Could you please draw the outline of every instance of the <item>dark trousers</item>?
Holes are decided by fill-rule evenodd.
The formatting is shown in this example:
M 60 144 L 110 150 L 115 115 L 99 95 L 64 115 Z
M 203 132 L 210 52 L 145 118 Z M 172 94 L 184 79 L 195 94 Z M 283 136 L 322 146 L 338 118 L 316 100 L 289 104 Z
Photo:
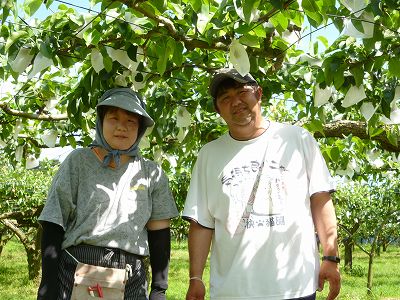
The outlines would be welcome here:
M 313 294 L 309 296 L 297 298 L 287 299 L 288 300 L 315 300 L 316 298 L 316 293 Z

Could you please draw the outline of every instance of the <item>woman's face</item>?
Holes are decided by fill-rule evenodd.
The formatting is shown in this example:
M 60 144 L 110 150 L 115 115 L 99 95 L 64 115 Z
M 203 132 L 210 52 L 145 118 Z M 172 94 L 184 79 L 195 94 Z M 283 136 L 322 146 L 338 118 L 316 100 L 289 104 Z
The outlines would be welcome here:
M 126 150 L 130 148 L 135 142 L 137 138 L 140 120 L 140 116 L 136 114 L 127 111 L 120 108 L 111 107 L 107 109 L 107 110 L 104 116 L 103 123 L 103 135 L 105 139 L 109 146 L 116 150 Z

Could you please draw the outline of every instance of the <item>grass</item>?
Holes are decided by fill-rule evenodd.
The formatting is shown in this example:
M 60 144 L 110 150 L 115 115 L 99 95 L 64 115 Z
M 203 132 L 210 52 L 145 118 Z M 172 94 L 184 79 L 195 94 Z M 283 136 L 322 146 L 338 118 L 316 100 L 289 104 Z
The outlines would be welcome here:
M 400 247 L 390 246 L 388 251 L 375 258 L 373 269 L 373 292 L 371 296 L 367 295 L 366 290 L 368 263 L 368 257 L 363 253 L 356 250 L 353 262 L 353 266 L 355 271 L 353 275 L 347 274 L 342 271 L 342 288 L 341 293 L 338 299 L 343 300 L 400 300 Z M 0 257 L 0 300 L 35 300 L 38 283 L 28 280 L 27 271 L 27 263 L 24 249 L 20 243 L 13 239 L 5 247 Z M 188 284 L 188 255 L 186 242 L 179 243 L 173 242 L 172 246 L 169 287 L 167 297 L 168 300 L 181 300 L 185 298 L 186 291 Z M 326 283 L 325 290 L 317 295 L 317 300 L 325 299 L 329 287 Z M 206 284 L 209 274 L 209 270 L 207 267 L 205 274 Z

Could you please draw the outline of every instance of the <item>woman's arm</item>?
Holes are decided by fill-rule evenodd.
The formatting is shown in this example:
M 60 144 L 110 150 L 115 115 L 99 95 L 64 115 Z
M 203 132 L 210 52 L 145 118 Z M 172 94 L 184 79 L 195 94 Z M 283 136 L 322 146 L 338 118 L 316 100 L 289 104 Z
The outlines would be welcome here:
M 166 296 L 165 293 L 168 287 L 168 276 L 170 256 L 170 246 L 171 242 L 170 227 L 170 219 L 166 220 L 155 220 L 149 221 L 147 225 L 148 233 L 148 240 L 150 256 L 150 262 L 152 273 L 151 293 L 150 294 L 149 300 L 165 300 Z
M 58 269 L 61 253 L 61 247 L 64 236 L 64 231 L 62 227 L 54 223 L 43 221 L 41 224 L 43 230 L 42 233 L 41 245 L 42 265 L 42 276 L 41 281 L 38 292 L 37 300 L 52 300 L 57 299 L 58 287 Z

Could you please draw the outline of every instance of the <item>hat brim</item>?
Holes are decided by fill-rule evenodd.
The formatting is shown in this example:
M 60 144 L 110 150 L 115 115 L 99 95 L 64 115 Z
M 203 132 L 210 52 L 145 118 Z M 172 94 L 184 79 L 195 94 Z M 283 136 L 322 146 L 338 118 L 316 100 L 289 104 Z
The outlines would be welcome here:
M 133 99 L 133 97 L 130 93 L 118 92 L 113 94 L 112 94 L 97 105 L 96 107 L 105 106 L 111 106 L 120 108 L 125 110 L 139 115 L 143 117 L 143 123 L 146 127 L 150 127 L 154 125 L 154 121 L 147 113 L 144 109 L 137 101 L 141 101 L 138 99 Z

